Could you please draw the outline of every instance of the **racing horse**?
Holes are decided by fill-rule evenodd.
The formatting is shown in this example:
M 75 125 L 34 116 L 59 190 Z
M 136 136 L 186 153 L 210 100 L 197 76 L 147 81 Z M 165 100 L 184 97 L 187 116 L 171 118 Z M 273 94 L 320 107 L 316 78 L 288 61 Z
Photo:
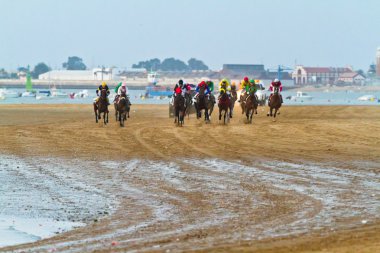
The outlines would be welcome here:
M 230 104 L 230 117 L 231 119 L 233 114 L 235 103 L 237 100 L 237 94 L 236 90 L 231 89 Z
M 187 115 L 189 119 L 191 107 L 193 103 L 192 97 L 191 93 L 187 92 L 185 94 L 185 106 L 184 113 L 185 111 L 184 115 Z
M 108 115 L 109 113 L 108 108 L 107 95 L 107 91 L 106 89 L 102 89 L 100 93 L 100 95 L 97 101 L 93 103 L 96 121 L 96 123 L 98 123 L 98 119 L 101 119 L 101 113 L 103 113 L 104 124 L 105 126 L 108 122 Z
M 245 101 L 245 107 L 244 105 L 245 110 L 246 118 L 247 116 L 247 121 L 248 123 L 252 123 L 252 119 L 254 111 L 257 114 L 258 101 L 257 100 L 255 94 L 248 94 L 248 96 Z
M 219 113 L 219 121 L 221 120 L 222 116 L 222 112 L 224 112 L 223 119 L 224 117 L 224 124 L 226 124 L 229 120 L 231 111 L 230 113 L 229 109 L 230 111 L 230 104 L 231 102 L 229 96 L 224 89 L 221 92 L 221 93 L 220 97 L 218 101 Z
M 174 123 L 177 123 L 177 126 L 181 126 L 184 124 L 185 106 L 185 100 L 184 96 L 181 95 L 183 94 L 177 94 L 174 98 L 174 104 L 175 118 Z
M 200 87 L 198 95 L 196 99 L 195 105 L 197 117 L 197 119 L 201 118 L 201 111 L 204 110 L 205 110 L 205 122 L 208 123 L 209 123 L 210 120 L 209 117 L 208 105 L 209 101 L 208 97 L 205 94 L 205 87 L 203 86 L 201 87 Z
M 274 90 L 272 95 L 269 101 L 268 100 L 268 105 L 270 108 L 269 113 L 268 111 L 267 116 L 275 117 L 273 118 L 274 122 L 278 111 L 281 106 L 281 99 L 279 93 L 279 87 L 274 87 Z M 273 114 L 273 109 L 275 110 Z
M 120 123 L 120 127 L 124 127 L 124 121 L 126 121 L 128 117 L 129 119 L 130 106 L 130 102 L 128 96 L 124 95 L 121 95 L 118 99 L 118 101 L 115 101 L 114 106 L 115 104 L 115 114 L 117 119 Z

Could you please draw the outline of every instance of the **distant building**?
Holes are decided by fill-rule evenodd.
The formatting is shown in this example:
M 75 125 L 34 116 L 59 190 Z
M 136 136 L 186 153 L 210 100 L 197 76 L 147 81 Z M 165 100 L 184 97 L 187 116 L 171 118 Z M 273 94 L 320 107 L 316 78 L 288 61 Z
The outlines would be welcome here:
M 264 65 L 260 64 L 224 64 L 223 67 L 222 72 L 223 72 L 231 74 L 235 74 L 252 75 L 257 76 L 262 74 L 265 73 Z
M 379 78 L 380 76 L 380 46 L 378 49 L 377 47 L 376 60 L 376 74 Z
M 294 84 L 298 85 L 311 84 L 332 84 L 338 81 L 339 76 L 343 73 L 353 72 L 352 68 L 346 67 L 342 68 L 322 67 L 305 67 L 300 65 L 296 66 L 292 74 L 292 78 L 294 82 Z
M 356 72 L 347 72 L 341 74 L 338 79 L 338 82 L 342 82 L 348 84 L 352 84 L 363 85 L 365 81 L 365 77 L 363 75 Z
M 112 80 L 113 78 L 112 72 L 112 68 L 95 68 L 92 70 L 54 70 L 41 74 L 38 79 L 43 80 L 63 80 L 67 81 L 70 80 L 74 81 L 79 80 L 79 81 L 102 80 Z

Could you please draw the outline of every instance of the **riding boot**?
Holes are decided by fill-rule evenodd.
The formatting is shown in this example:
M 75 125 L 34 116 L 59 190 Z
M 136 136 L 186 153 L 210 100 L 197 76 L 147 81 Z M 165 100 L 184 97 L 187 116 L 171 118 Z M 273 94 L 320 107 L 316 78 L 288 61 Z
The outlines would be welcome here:
M 283 103 L 283 99 L 281 94 L 280 96 L 281 104 Z

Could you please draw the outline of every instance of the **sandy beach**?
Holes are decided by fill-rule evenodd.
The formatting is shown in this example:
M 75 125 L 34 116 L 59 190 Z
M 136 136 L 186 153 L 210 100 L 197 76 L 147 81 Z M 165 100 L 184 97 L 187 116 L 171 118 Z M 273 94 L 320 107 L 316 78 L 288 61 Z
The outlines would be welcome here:
M 276 122 L 266 116 L 266 109 L 259 107 L 259 114 L 254 116 L 252 125 L 246 124 L 237 105 L 234 117 L 228 125 L 219 124 L 215 110 L 209 125 L 191 115 L 185 119 L 185 127 L 177 127 L 169 117 L 167 105 L 133 105 L 130 118 L 122 129 L 115 120 L 112 107 L 108 125 L 96 124 L 91 105 L 0 105 L 0 154 L 14 160 L 22 160 L 23 164 L 5 169 L 30 184 L 31 191 L 37 189 L 55 204 L 40 205 L 37 197 L 33 203 L 28 203 L 28 209 L 51 218 L 85 223 L 85 226 L 33 243 L 0 248 L 4 252 L 230 252 L 380 252 L 380 108 L 376 106 L 284 106 Z M 7 212 L 13 212 L 8 206 Z

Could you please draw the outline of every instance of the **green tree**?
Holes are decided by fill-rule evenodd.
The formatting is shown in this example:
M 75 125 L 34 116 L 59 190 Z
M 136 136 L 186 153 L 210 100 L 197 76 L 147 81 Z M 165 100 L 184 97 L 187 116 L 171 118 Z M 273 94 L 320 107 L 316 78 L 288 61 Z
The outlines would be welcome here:
M 158 58 L 154 58 L 146 61 L 141 61 L 137 64 L 133 64 L 132 67 L 133 68 L 144 68 L 149 71 L 150 70 L 154 70 L 154 71 L 159 69 L 161 64 L 161 62 Z
M 162 64 L 161 62 L 160 70 L 165 71 L 184 71 L 188 70 L 188 66 L 183 61 L 173 58 L 168 58 L 164 60 L 163 60 Z
M 192 58 L 188 60 L 188 65 L 191 71 L 192 70 L 207 70 L 209 69 L 208 66 L 203 63 L 203 61 L 195 59 L 196 58 Z
M 81 58 L 76 56 L 71 56 L 73 57 L 68 57 L 68 61 L 62 64 L 63 68 L 67 69 L 68 70 L 86 70 L 87 67 L 86 66 Z
M 33 72 L 32 70 L 31 76 L 36 79 L 37 79 L 39 75 L 47 72 L 51 70 L 50 69 L 45 63 L 41 62 L 42 63 L 39 63 L 35 66 Z

